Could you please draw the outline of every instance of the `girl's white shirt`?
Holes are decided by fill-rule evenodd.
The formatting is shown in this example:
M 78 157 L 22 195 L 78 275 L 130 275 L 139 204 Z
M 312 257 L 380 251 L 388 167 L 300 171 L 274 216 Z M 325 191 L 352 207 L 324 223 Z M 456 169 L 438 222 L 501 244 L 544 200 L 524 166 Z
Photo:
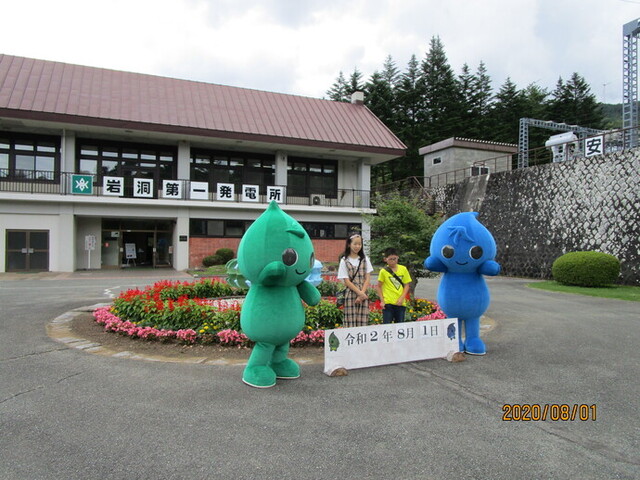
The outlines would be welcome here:
M 337 279 L 341 279 L 350 278 L 344 258 L 343 257 L 340 261 L 337 275 Z M 369 259 L 367 255 L 363 261 L 365 265 L 366 272 L 369 273 L 373 271 L 373 268 Z M 357 267 L 360 260 L 360 257 L 354 258 L 350 257 L 346 257 L 349 262 L 355 267 Z

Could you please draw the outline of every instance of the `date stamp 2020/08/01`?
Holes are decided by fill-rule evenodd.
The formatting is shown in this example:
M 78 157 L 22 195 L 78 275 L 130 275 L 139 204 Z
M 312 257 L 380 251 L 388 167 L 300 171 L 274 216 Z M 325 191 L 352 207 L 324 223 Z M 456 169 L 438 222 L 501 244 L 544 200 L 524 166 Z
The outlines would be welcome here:
M 504 404 L 502 407 L 502 421 L 566 421 L 596 421 L 597 415 L 597 408 L 596 404 L 589 405 L 585 404 Z

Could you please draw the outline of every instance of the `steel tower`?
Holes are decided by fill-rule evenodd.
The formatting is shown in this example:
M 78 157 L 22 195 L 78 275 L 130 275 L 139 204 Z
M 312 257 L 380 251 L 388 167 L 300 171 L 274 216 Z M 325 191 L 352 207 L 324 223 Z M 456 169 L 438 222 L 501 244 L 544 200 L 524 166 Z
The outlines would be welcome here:
M 638 38 L 640 35 L 640 18 L 628 23 L 623 26 L 623 127 L 625 130 L 625 146 L 628 148 L 636 147 L 638 143 Z

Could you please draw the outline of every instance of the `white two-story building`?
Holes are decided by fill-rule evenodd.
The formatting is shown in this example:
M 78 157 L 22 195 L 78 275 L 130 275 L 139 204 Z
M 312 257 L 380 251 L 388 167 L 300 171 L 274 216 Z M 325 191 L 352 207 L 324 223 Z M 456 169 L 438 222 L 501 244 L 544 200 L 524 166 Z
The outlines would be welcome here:
M 402 156 L 406 147 L 364 104 L 360 93 L 347 103 L 10 56 L 0 54 L 0 271 L 63 271 L 140 266 L 171 267 L 180 270 L 200 266 L 203 258 L 224 246 L 236 251 L 242 234 L 273 198 L 308 230 L 320 261 L 336 261 L 349 231 L 362 230 L 365 237 L 369 234 L 361 213 L 370 213 L 370 166 Z

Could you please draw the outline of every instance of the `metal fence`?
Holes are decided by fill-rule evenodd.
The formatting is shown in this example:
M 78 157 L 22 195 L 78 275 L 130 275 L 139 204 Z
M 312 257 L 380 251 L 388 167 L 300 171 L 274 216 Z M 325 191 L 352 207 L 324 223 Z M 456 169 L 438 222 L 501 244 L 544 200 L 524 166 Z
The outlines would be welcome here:
M 404 191 L 417 188 L 428 189 L 461 182 L 469 177 L 516 169 L 519 163 L 519 157 L 524 153 L 516 153 L 499 156 L 476 162 L 466 167 L 426 177 L 411 177 L 376 187 L 374 193 L 386 194 L 391 191 Z M 563 153 L 562 161 L 566 161 L 592 154 L 605 154 L 624 151 L 632 146 L 628 144 L 628 138 L 632 137 L 628 131 L 635 130 L 637 135 L 638 126 L 632 129 L 624 129 L 604 132 L 598 135 L 579 140 L 561 144 Z M 551 163 L 558 160 L 551 149 L 546 147 L 527 150 L 528 166 L 526 168 Z M 591 151 L 600 138 L 602 150 L 595 153 Z
M 147 183 L 150 187 L 144 192 L 136 191 L 134 177 L 122 177 L 122 182 L 116 194 L 108 192 L 101 176 L 64 172 L 5 169 L 0 169 L 0 192 L 8 192 L 36 194 L 116 197 L 138 199 L 157 199 L 183 201 L 221 201 L 243 203 L 267 203 L 274 199 L 283 204 L 325 207 L 370 208 L 370 191 L 338 188 L 335 193 L 301 193 L 289 194 L 286 186 L 275 186 L 274 192 L 268 193 L 266 186 L 259 186 L 257 191 L 249 198 L 242 194 L 242 186 L 236 186 L 233 192 L 219 198 L 217 192 L 204 189 L 196 190 L 200 193 L 194 196 L 195 185 L 201 186 L 202 182 L 192 182 L 188 180 L 168 180 L 174 187 L 169 195 L 164 189 L 164 181 Z M 141 179 L 148 182 L 152 179 Z

